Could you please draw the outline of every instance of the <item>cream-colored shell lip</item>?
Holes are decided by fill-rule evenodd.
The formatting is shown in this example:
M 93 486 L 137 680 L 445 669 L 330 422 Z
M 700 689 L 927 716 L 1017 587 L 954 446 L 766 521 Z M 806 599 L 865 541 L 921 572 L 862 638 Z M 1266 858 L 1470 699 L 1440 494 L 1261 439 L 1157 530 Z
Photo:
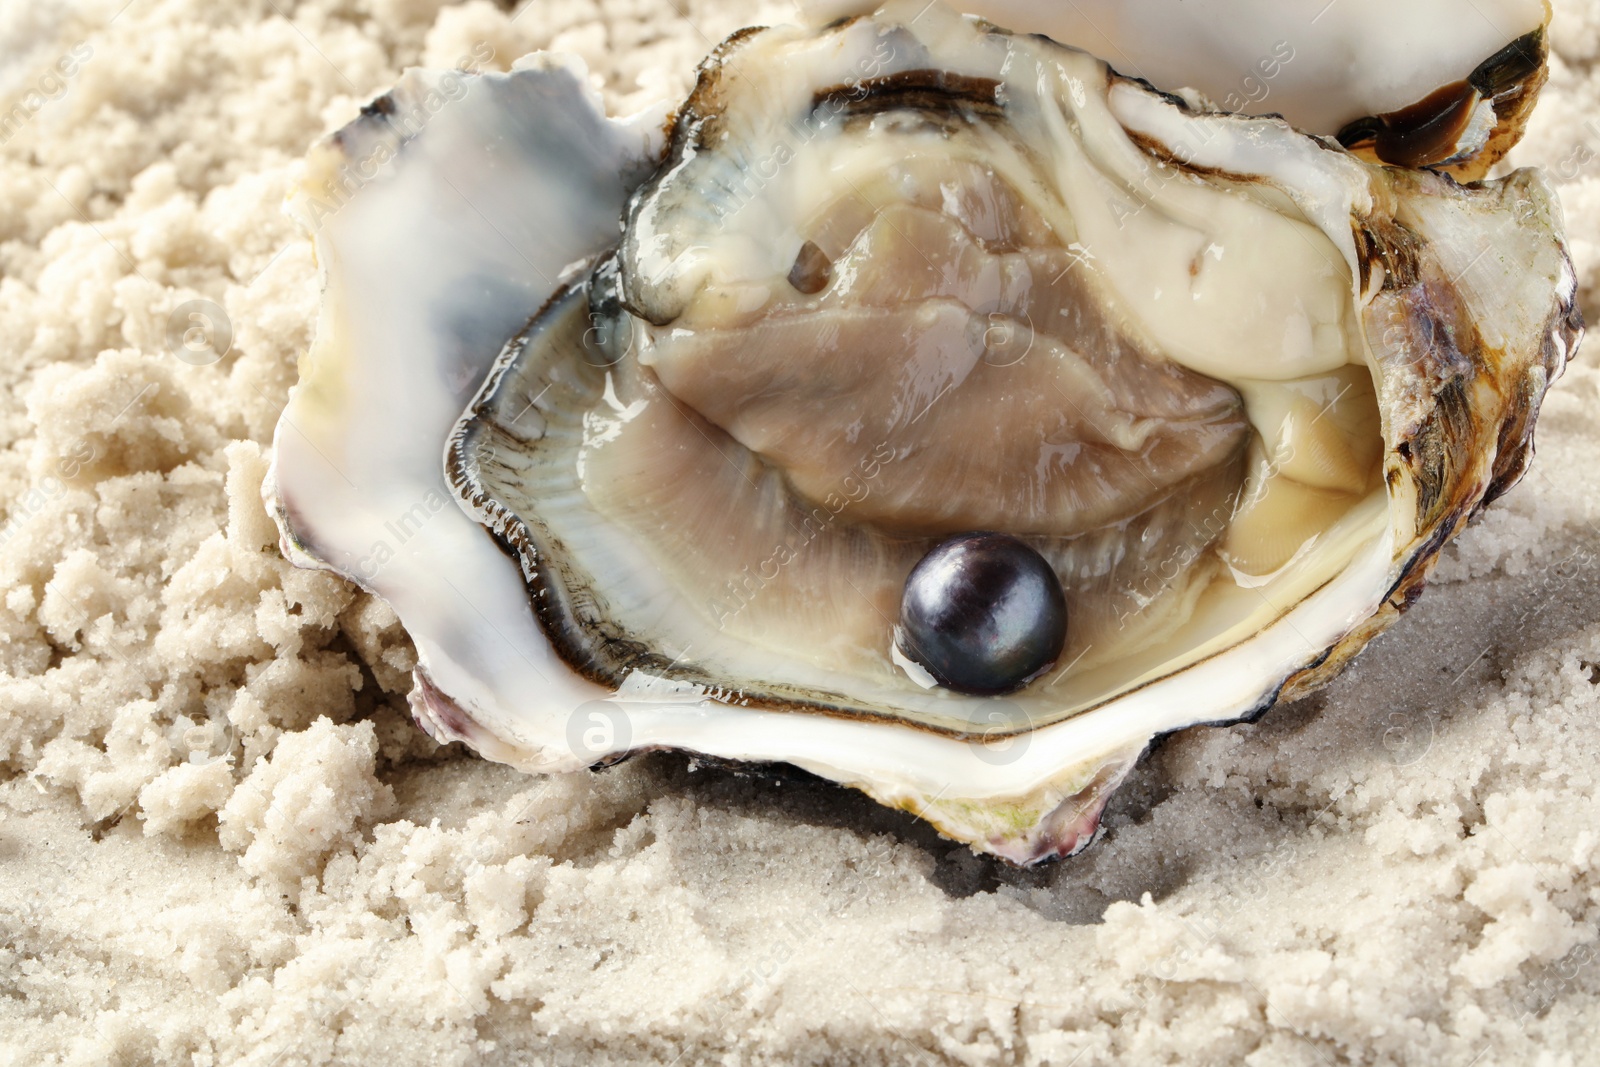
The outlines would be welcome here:
M 316 341 L 278 430 L 274 471 L 266 491 L 292 561 L 337 570 L 391 602 L 417 644 L 422 665 L 411 700 L 419 722 L 440 738 L 464 740 L 489 757 L 532 770 L 570 770 L 661 747 L 742 762 L 788 762 L 926 818 L 947 835 L 1019 864 L 1072 853 L 1091 841 L 1104 802 L 1154 736 L 1182 726 L 1165 711 L 1183 686 L 1234 694 L 1213 704 L 1203 721 L 1234 722 L 1323 682 L 1414 598 L 1440 548 L 1480 506 L 1514 481 L 1526 465 L 1539 399 L 1580 338 L 1574 284 L 1550 190 L 1526 171 L 1472 190 L 1435 176 L 1368 168 L 1274 120 L 1207 115 L 1134 82 L 1118 82 L 1110 98 L 1115 118 L 1143 143 L 1203 145 L 1180 165 L 1281 186 L 1350 261 L 1384 411 L 1394 528 L 1339 577 L 1248 643 L 1118 701 L 1115 714 L 1081 716 L 1002 742 L 1015 748 L 1001 761 L 986 741 L 831 715 L 780 714 L 712 699 L 704 690 L 635 674 L 616 691 L 570 669 L 537 623 L 525 583 L 538 558 L 507 555 L 506 522 L 481 498 L 426 511 L 402 546 L 392 529 L 445 484 L 443 455 L 466 396 L 484 380 L 505 339 L 611 241 L 627 190 L 657 156 L 659 126 L 605 120 L 574 62 L 546 56 L 510 76 L 487 76 L 409 131 L 391 121 L 440 90 L 444 75 L 410 72 L 391 98 L 315 152 L 299 204 L 386 144 L 391 158 L 313 226 L 325 287 Z M 521 296 L 505 305 L 460 302 L 488 274 L 513 279 Z M 574 743 L 572 730 L 595 715 L 626 728 L 603 744 Z M 506 155 L 506 124 L 519 124 L 540 148 Z M 912 28 L 955 33 L 936 11 Z M 379 543 L 392 549 L 381 568 L 366 567 Z M 717 79 L 715 58 L 702 74 L 702 90 Z M 884 16 L 916 22 L 916 6 Z

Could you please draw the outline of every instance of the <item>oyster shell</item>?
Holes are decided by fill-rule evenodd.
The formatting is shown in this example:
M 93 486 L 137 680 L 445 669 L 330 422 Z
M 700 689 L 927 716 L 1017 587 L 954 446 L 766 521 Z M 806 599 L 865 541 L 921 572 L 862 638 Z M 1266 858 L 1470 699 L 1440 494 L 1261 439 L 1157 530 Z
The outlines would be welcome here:
M 415 641 L 420 664 L 415 701 L 420 716 L 429 714 L 423 697 L 442 685 L 471 716 L 441 702 L 439 736 L 461 737 L 489 757 L 534 767 L 510 693 L 537 693 L 568 707 L 610 693 L 570 672 L 553 652 L 529 610 L 517 568 L 452 501 L 442 473 L 442 449 L 452 427 L 500 348 L 551 295 L 569 264 L 613 244 L 619 207 L 660 150 L 660 113 L 621 122 L 607 119 L 577 59 L 539 57 L 510 76 L 409 70 L 396 87 L 313 151 L 288 210 L 313 237 L 324 284 L 314 346 L 300 360 L 300 379 L 275 430 L 273 466 L 263 490 L 287 559 L 301 566 L 330 569 L 387 599 Z
M 1036 32 L 1103 57 L 1121 72 L 1168 90 L 1191 86 L 1231 113 L 1282 114 L 1295 128 L 1332 136 L 1371 161 L 1444 170 L 1463 181 L 1480 179 L 1520 138 L 1546 76 L 1548 0 L 1338 0 L 1229 0 L 1200 4 L 1171 0 L 960 0 L 952 6 L 1018 32 Z M 811 0 L 803 5 L 819 22 L 867 12 L 877 5 L 868 0 Z
M 1468 189 L 1440 176 L 1370 166 L 1277 120 L 1216 114 L 1122 77 L 1089 55 L 912 4 L 819 31 L 783 28 L 738 34 L 710 58 L 658 164 L 649 119 L 612 123 L 581 89 L 581 71 L 546 59 L 506 76 L 462 77 L 458 96 L 428 112 L 449 77 L 416 73 L 319 153 L 296 209 L 314 218 L 327 291 L 317 339 L 280 428 L 271 499 L 296 561 L 330 566 L 389 599 L 419 646 L 414 711 L 430 732 L 532 770 L 576 769 L 656 746 L 799 766 L 925 817 L 950 836 L 1022 864 L 1075 851 L 1090 839 L 1106 798 L 1155 735 L 1198 723 L 1237 721 L 1324 681 L 1411 602 L 1444 542 L 1523 471 L 1540 398 L 1579 337 L 1572 276 L 1550 190 L 1530 171 Z M 1065 664 L 1007 698 L 981 698 L 924 687 L 894 654 L 892 606 L 909 567 L 944 533 L 1012 524 L 1053 562 L 1074 610 Z M 332 212 L 316 209 L 349 164 L 383 150 L 385 171 Z M 502 339 L 533 319 L 493 364 L 445 447 L 450 425 Z M 1049 479 L 1015 470 L 1042 439 L 1054 450 Z M 494 537 L 442 500 L 445 468 L 463 505 Z M 621 246 L 612 221 L 629 200 Z M 986 460 L 960 477 L 964 451 Z

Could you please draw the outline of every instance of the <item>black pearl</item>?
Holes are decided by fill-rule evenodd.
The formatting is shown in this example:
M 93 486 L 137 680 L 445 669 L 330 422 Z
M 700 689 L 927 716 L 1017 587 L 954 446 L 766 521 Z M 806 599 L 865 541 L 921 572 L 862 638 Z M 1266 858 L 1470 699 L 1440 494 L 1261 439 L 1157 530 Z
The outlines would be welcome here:
M 1051 566 L 1037 551 L 1013 536 L 998 533 L 976 532 L 948 538 L 933 549 L 912 569 L 903 594 L 898 635 L 900 651 L 927 670 L 943 687 L 977 696 L 1012 692 L 1038 676 L 1058 659 L 1065 643 L 1068 616 L 1062 587 Z

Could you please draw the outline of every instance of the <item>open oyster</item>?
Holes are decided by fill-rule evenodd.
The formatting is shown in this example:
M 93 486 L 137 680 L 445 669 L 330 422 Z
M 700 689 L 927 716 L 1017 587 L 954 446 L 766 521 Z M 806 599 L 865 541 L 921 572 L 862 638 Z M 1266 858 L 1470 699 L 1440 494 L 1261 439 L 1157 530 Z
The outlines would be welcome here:
M 543 59 L 508 76 L 411 75 L 317 156 L 295 209 L 315 223 L 327 287 L 317 340 L 278 433 L 273 504 L 297 560 L 334 567 L 389 599 L 419 645 L 414 711 L 431 732 L 532 770 L 576 769 L 655 746 L 797 765 L 924 816 L 950 836 L 1021 863 L 1086 845 L 1106 798 L 1154 736 L 1189 725 L 1239 720 L 1324 681 L 1411 602 L 1441 546 L 1524 469 L 1540 397 L 1579 337 L 1572 277 L 1550 191 L 1529 171 L 1479 186 L 1367 164 L 1278 120 L 1219 114 L 1120 76 L 1090 55 L 914 3 L 815 31 L 785 28 L 739 33 L 709 59 L 659 161 L 650 121 L 605 121 L 572 68 Z M 905 637 L 901 603 L 916 565 L 950 541 L 997 532 L 1046 563 L 1067 610 L 1060 652 L 988 695 L 948 683 Z M 352 161 L 382 155 L 382 173 L 329 210 Z M 470 399 L 499 340 L 516 332 Z M 492 539 L 442 495 L 449 486 Z
M 1518 141 L 1546 77 L 1548 0 L 1240 0 L 1071 0 L 956 0 L 953 6 L 1018 32 L 1036 32 L 1104 57 L 1121 72 L 1167 89 L 1191 87 L 1232 113 L 1280 114 L 1299 130 L 1336 136 L 1347 147 L 1373 161 L 1443 170 L 1464 181 L 1480 179 Z M 801 0 L 813 18 L 823 21 L 871 11 L 873 0 Z

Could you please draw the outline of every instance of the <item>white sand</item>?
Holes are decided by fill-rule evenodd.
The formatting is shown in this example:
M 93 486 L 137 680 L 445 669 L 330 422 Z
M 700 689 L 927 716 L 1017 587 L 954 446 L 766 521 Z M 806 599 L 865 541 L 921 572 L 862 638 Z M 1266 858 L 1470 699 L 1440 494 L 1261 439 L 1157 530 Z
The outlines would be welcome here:
M 68 7 L 0 1 L 0 98 L 40 104 L 0 149 L 0 501 L 0 1064 L 764 1062 L 1419 1064 L 1593 1063 L 1600 1026 L 1600 665 L 1600 359 L 1582 356 L 1547 402 L 1534 474 L 1452 549 L 1422 604 L 1323 697 L 1276 711 L 1258 726 L 1189 732 L 1160 747 L 1113 806 L 1109 835 L 1081 858 L 1032 874 L 1002 869 L 857 796 L 805 779 L 742 779 L 658 755 L 594 776 L 538 781 L 425 741 L 403 713 L 410 649 L 387 610 L 335 579 L 286 567 L 257 497 L 269 437 L 315 314 L 312 256 L 278 206 L 301 152 L 411 65 L 555 46 L 586 55 L 618 107 L 664 83 L 680 90 L 709 44 L 765 11 L 733 0 L 703 0 L 680 18 L 669 0 L 542 0 L 514 22 L 485 0 L 440 11 L 437 0 L 356 0 L 252 5 L 159 0 L 79 0 Z M 1556 171 L 1591 314 L 1600 307 L 1600 125 L 1599 0 L 1558 2 L 1555 77 L 1518 160 Z M 234 330 L 233 352 L 209 367 L 180 363 L 165 347 L 168 313 L 194 297 L 222 303 Z M 45 73 L 82 40 L 92 52 L 58 83 Z

